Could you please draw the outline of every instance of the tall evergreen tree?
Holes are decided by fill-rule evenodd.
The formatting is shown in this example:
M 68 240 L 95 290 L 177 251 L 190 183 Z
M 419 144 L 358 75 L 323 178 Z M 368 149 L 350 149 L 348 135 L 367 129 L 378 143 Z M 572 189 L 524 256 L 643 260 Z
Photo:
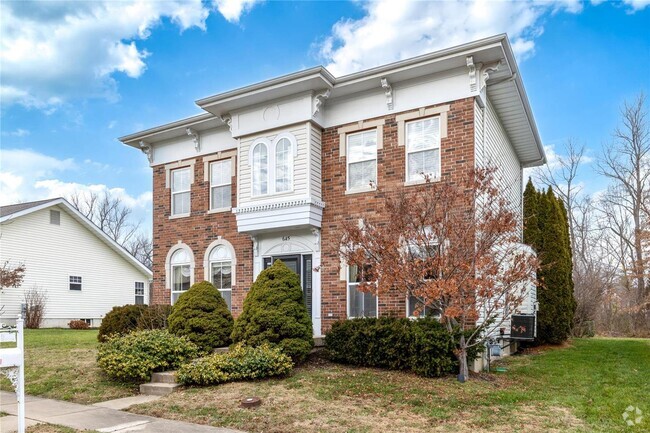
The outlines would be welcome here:
M 524 196 L 524 241 L 536 250 L 541 264 L 538 274 L 539 286 L 537 291 L 539 304 L 538 319 L 537 344 L 558 344 L 568 338 L 575 308 L 575 301 L 573 295 L 572 264 L 567 214 L 560 200 L 556 197 L 551 188 L 546 191 L 537 191 L 529 179 Z

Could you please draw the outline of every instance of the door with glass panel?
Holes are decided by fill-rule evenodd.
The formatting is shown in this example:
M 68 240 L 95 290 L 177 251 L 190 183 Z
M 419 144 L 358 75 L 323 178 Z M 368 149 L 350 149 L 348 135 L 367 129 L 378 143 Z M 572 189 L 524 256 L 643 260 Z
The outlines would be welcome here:
M 269 267 L 277 260 L 281 260 L 285 265 L 299 276 L 303 293 L 303 298 L 310 317 L 312 317 L 312 255 L 287 255 L 283 256 L 264 257 L 263 261 L 264 269 Z

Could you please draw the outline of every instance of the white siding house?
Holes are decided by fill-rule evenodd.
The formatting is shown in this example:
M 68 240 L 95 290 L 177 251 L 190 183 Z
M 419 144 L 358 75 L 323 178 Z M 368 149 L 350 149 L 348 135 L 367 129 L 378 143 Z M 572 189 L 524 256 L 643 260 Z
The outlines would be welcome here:
M 0 304 L 3 308 L 0 321 L 6 323 L 13 323 L 17 315 L 21 312 L 25 291 L 36 288 L 47 296 L 43 327 L 67 327 L 69 320 L 82 319 L 88 321 L 91 326 L 98 326 L 104 316 L 113 306 L 149 302 L 149 284 L 152 274 L 149 270 L 63 199 L 55 199 L 9 206 L 0 207 L 0 263 L 9 263 L 12 267 L 22 263 L 25 267 L 25 277 L 21 288 L 5 288 L 0 295 Z

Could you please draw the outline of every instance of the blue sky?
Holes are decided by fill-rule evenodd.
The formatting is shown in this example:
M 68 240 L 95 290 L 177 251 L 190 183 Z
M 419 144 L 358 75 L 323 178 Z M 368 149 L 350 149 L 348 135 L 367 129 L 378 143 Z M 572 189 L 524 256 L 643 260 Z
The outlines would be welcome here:
M 427 2 L 260 2 L 253 0 L 218 0 L 212 3 L 196 0 L 157 2 L 50 2 L 33 4 L 2 2 L 0 92 L 1 101 L 0 204 L 32 200 L 91 190 L 110 190 L 121 197 L 148 226 L 151 202 L 151 172 L 143 154 L 116 141 L 119 136 L 198 113 L 192 101 L 205 96 L 322 63 L 338 75 L 502 32 L 510 34 L 543 141 L 557 150 L 569 136 L 588 146 L 588 155 L 595 158 L 618 122 L 618 110 L 623 101 L 650 89 L 650 11 L 647 1 L 635 0 L 613 3 L 564 1 L 539 3 L 482 1 L 433 3 Z M 605 185 L 586 163 L 580 177 L 592 194 Z

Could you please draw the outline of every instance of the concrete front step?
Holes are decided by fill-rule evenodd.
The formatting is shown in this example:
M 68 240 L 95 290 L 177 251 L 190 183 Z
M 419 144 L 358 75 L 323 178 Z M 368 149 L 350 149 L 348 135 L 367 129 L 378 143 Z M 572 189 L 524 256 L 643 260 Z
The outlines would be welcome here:
M 170 394 L 180 387 L 180 384 L 175 383 L 171 383 L 149 382 L 151 383 L 140 384 L 140 393 L 146 395 L 166 395 Z
M 176 383 L 176 373 L 173 371 L 169 371 L 165 372 L 157 372 L 152 374 L 151 381 L 153 383 Z

